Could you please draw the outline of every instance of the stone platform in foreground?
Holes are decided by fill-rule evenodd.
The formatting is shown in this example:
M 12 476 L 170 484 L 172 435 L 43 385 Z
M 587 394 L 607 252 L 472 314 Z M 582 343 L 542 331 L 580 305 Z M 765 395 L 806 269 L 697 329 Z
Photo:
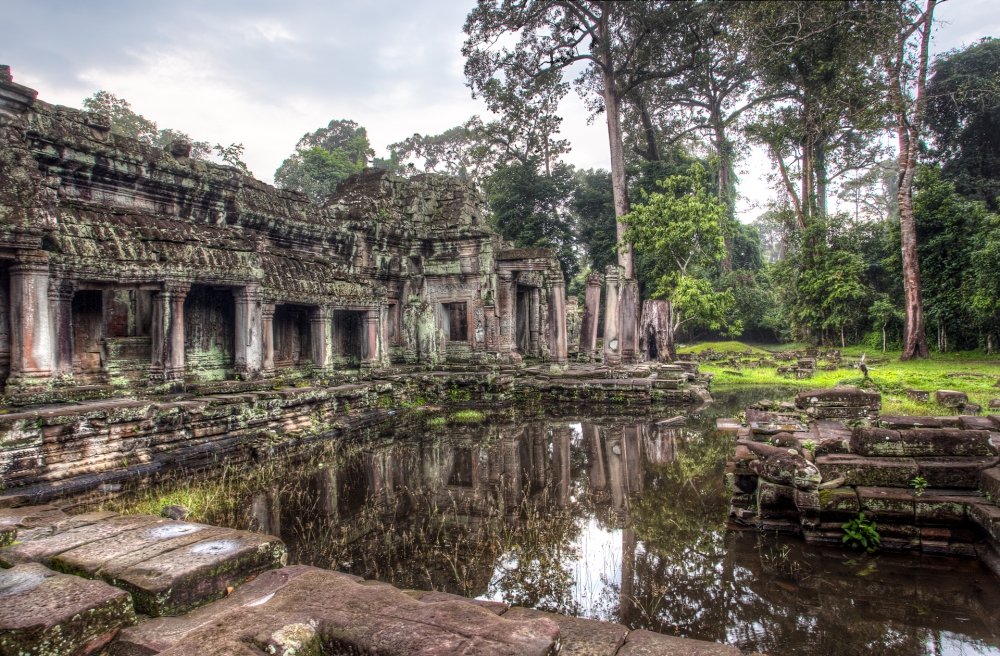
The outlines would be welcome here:
M 251 655 L 293 656 L 350 653 L 388 655 L 506 655 L 641 656 L 657 654 L 672 656 L 739 656 L 739 650 L 731 646 L 629 630 L 623 625 L 569 617 L 438 592 L 404 591 L 384 583 L 308 566 L 281 567 L 284 550 L 278 538 L 144 515 L 124 516 L 103 512 L 68 517 L 49 508 L 17 507 L 18 518 L 35 517 L 16 543 L 0 550 L 0 585 L 0 654 L 89 655 L 105 650 L 110 656 Z M 136 611 L 155 616 L 135 625 Z

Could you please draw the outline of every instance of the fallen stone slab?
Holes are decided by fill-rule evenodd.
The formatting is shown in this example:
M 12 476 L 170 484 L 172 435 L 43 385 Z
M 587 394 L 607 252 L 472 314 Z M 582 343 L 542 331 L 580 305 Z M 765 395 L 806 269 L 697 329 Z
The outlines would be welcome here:
M 815 463 L 821 473 L 824 482 L 844 478 L 843 485 L 850 486 L 883 487 L 910 487 L 912 479 L 918 475 L 919 469 L 915 459 L 898 457 L 881 457 L 877 458 L 848 454 L 830 454 L 817 457 Z
M 991 444 L 989 432 L 980 430 L 966 430 L 946 428 L 940 429 L 927 429 L 891 430 L 876 428 L 856 428 L 852 431 L 851 442 L 851 451 L 864 456 L 884 457 L 991 456 L 996 455 L 995 447 Z
M 991 431 L 997 428 L 993 421 L 989 417 L 971 416 L 963 415 L 959 417 L 959 428 L 966 430 L 982 430 Z
M 216 656 L 273 654 L 277 656 L 299 654 L 322 653 L 380 654 L 385 656 L 462 654 L 471 656 L 528 654 L 547 655 L 556 653 L 560 628 L 549 619 L 508 620 L 465 600 L 424 603 L 389 585 L 360 585 L 354 577 L 307 566 L 267 572 L 241 588 L 238 598 L 222 600 L 217 613 L 214 604 L 184 617 L 152 620 L 158 624 L 147 629 L 142 625 L 124 632 L 111 650 L 112 656 L 132 656 L 154 654 Z M 278 580 L 290 569 L 297 570 L 285 581 Z
M 821 518 L 825 521 L 845 521 L 856 518 L 861 508 L 859 499 L 855 487 L 839 487 L 834 489 L 818 490 L 818 496 L 820 505 L 819 510 Z
M 229 588 L 234 588 L 260 572 L 282 566 L 288 557 L 283 542 L 277 537 L 242 531 L 229 531 L 152 557 L 124 568 L 105 566 L 103 576 L 110 583 L 131 593 L 137 611 L 153 616 L 182 614 L 224 596 Z
M 513 607 L 504 615 L 505 619 L 519 620 L 532 619 L 549 619 L 559 626 L 561 642 L 560 656 L 614 656 L 625 641 L 628 631 L 627 627 L 620 624 L 573 617 L 520 607 Z
M 929 488 L 980 489 L 981 472 L 996 466 L 998 461 L 996 457 L 963 457 L 946 456 L 935 458 L 916 458 L 916 462 L 919 476 L 925 479 Z
M 912 388 L 906 390 L 907 397 L 912 400 L 919 402 L 929 402 L 930 398 L 930 392 L 925 390 L 921 390 Z
M 958 490 L 928 490 L 914 499 L 916 520 L 918 524 L 956 524 L 963 523 L 968 517 L 967 507 L 982 499 L 978 496 L 962 495 Z
M 979 484 L 979 488 L 986 494 L 988 499 L 995 501 L 1000 501 L 1000 468 L 994 467 L 980 471 Z
M 135 623 L 135 615 L 129 594 L 101 582 L 57 573 L 37 563 L 25 563 L 0 572 L 0 654 L 24 656 L 57 656 L 75 654 L 96 654 L 113 638 L 120 628 Z
M 742 652 L 736 647 L 719 643 L 702 641 L 660 634 L 645 630 L 631 631 L 626 638 L 625 643 L 619 651 L 617 656 L 741 656 Z

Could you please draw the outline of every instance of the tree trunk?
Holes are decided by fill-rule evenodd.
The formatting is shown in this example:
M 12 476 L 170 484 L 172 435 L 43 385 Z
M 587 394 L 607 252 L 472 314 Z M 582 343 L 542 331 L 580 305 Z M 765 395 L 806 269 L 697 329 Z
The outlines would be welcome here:
M 639 111 L 645 139 L 647 147 L 645 151 L 638 152 L 648 161 L 661 161 L 661 156 L 656 139 L 656 134 L 641 87 L 634 90 L 633 95 L 635 99 L 636 107 Z
M 671 362 L 676 361 L 676 351 L 673 328 L 673 314 L 671 301 L 662 300 L 647 300 L 643 302 L 640 326 L 640 346 L 648 361 Z
M 719 158 L 718 181 L 718 190 L 719 200 L 726 205 L 725 215 L 721 220 L 724 224 L 729 223 L 734 216 L 734 209 L 731 196 L 732 172 L 732 149 L 725 133 L 725 128 L 717 112 L 712 122 L 715 135 L 715 145 Z M 729 225 L 720 225 L 724 236 L 725 244 L 725 251 L 721 265 L 724 274 L 731 272 L 733 268 L 732 261 L 732 236 L 729 232 Z
M 884 323 L 882 328 L 883 340 L 883 353 L 885 353 L 886 352 L 887 344 L 886 327 L 886 323 Z
M 629 211 L 623 142 L 620 113 L 620 99 L 617 94 L 610 52 L 605 44 L 610 42 L 608 31 L 608 19 L 605 11 L 598 25 L 604 103 L 609 135 L 612 187 L 616 218 L 624 217 Z M 618 259 L 619 266 L 623 267 L 625 278 L 634 278 L 633 258 L 630 245 L 623 243 L 622 237 L 628 225 L 617 220 L 616 231 L 619 246 Z
M 898 195 L 901 230 L 901 243 L 904 291 L 904 334 L 903 347 L 900 359 L 904 361 L 915 357 L 928 358 L 929 354 L 926 338 L 922 301 L 919 260 L 912 195 L 912 186 L 917 164 L 920 128 L 924 106 L 926 102 L 924 91 L 927 74 L 928 53 L 934 7 L 937 0 L 928 0 L 921 42 L 916 101 L 912 117 L 908 117 L 902 87 L 901 73 L 896 75 L 892 81 L 897 110 L 897 126 L 899 142 L 899 160 L 900 166 Z M 899 46 L 905 48 L 905 42 Z M 899 53 L 900 59 L 905 55 Z

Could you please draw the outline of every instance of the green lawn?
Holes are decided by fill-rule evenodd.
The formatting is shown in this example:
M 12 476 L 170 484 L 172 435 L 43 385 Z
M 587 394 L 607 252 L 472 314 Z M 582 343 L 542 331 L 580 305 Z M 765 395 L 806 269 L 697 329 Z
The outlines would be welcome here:
M 906 389 L 911 388 L 934 391 L 942 388 L 967 392 L 971 401 L 980 404 L 986 414 L 991 399 L 1000 398 L 1000 387 L 995 386 L 1000 378 L 1000 358 L 979 353 L 932 354 L 931 359 L 899 362 L 899 352 L 884 353 L 867 350 L 872 387 L 883 394 L 883 414 L 948 415 L 956 411 L 935 404 L 914 402 L 906 398 Z M 700 364 L 702 370 L 716 374 L 711 385 L 713 389 L 723 390 L 753 386 L 781 386 L 804 390 L 845 385 L 863 386 L 864 381 L 859 369 L 847 366 L 831 371 L 819 371 L 810 379 L 798 380 L 778 375 L 775 368 L 744 368 L 737 370 L 726 362 Z M 717 351 L 744 351 L 748 346 L 740 342 L 701 343 L 678 352 L 700 352 L 711 346 Z M 842 350 L 854 362 L 866 350 L 858 346 Z M 793 350 L 786 347 L 768 345 L 768 351 Z M 758 346 L 753 353 L 763 352 Z M 983 375 L 954 375 L 950 374 L 979 374 Z

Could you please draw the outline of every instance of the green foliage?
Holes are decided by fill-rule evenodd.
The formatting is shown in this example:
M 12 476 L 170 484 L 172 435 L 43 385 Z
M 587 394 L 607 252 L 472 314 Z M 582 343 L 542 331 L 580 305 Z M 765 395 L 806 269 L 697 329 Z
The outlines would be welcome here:
M 483 413 L 479 411 L 471 409 L 465 409 L 452 413 L 449 417 L 449 421 L 456 423 L 465 423 L 472 424 L 481 423 L 484 419 Z
M 943 173 L 955 186 L 956 191 L 966 198 L 983 202 L 994 212 L 1000 210 L 1000 84 L 997 72 L 1000 68 L 1000 40 L 988 37 L 967 48 L 948 52 L 936 61 L 928 86 L 928 105 L 924 119 L 934 143 L 933 157 L 943 165 Z
M 622 240 L 634 245 L 636 252 L 652 257 L 650 274 L 655 286 L 651 295 L 671 301 L 676 319 L 674 329 L 689 322 L 704 325 L 713 330 L 725 330 L 728 334 L 737 335 L 743 330 L 739 322 L 727 324 L 727 313 L 736 300 L 730 290 L 716 291 L 707 277 L 707 269 L 723 257 L 725 246 L 721 225 L 727 209 L 713 196 L 709 194 L 705 184 L 706 171 L 700 164 L 693 164 L 688 175 L 673 175 L 657 183 L 662 191 L 644 195 L 645 203 L 635 205 L 631 213 L 621 219 L 628 226 Z
M 237 144 L 231 144 L 227 147 L 217 143 L 213 148 L 224 163 L 228 165 L 236 168 L 248 176 L 253 176 L 246 164 L 242 160 L 243 154 L 245 149 L 242 143 Z
M 814 453 L 817 445 L 811 438 L 803 441 L 802 447 L 807 450 Z
M 326 197 L 333 193 L 339 183 L 352 175 L 359 173 L 367 166 L 370 157 L 374 155 L 365 128 L 350 120 L 332 120 L 328 125 L 302 137 L 296 146 L 295 152 L 281 164 L 275 173 L 275 184 L 280 188 L 305 192 L 314 203 L 322 203 Z
M 591 270 L 603 273 L 607 266 L 618 264 L 615 250 L 617 239 L 616 221 L 610 173 L 604 169 L 576 171 L 576 183 L 569 206 L 577 223 L 580 245 L 588 257 Z
M 862 548 L 870 553 L 875 551 L 879 546 L 881 541 L 876 525 L 873 521 L 866 519 L 862 511 L 857 518 L 850 520 L 842 525 L 844 533 L 842 542 L 853 548 Z
M 922 477 L 918 476 L 910 481 L 911 486 L 915 489 L 917 497 L 922 495 L 928 486 L 927 480 Z
M 533 160 L 526 164 L 515 163 L 501 166 L 486 181 L 484 186 L 492 217 L 493 226 L 504 238 L 513 241 L 516 247 L 548 247 L 553 248 L 568 282 L 579 270 L 578 257 L 575 248 L 576 235 L 570 214 L 565 208 L 573 193 L 575 180 L 572 167 L 563 163 L 557 164 L 548 176 L 539 170 L 539 162 Z

